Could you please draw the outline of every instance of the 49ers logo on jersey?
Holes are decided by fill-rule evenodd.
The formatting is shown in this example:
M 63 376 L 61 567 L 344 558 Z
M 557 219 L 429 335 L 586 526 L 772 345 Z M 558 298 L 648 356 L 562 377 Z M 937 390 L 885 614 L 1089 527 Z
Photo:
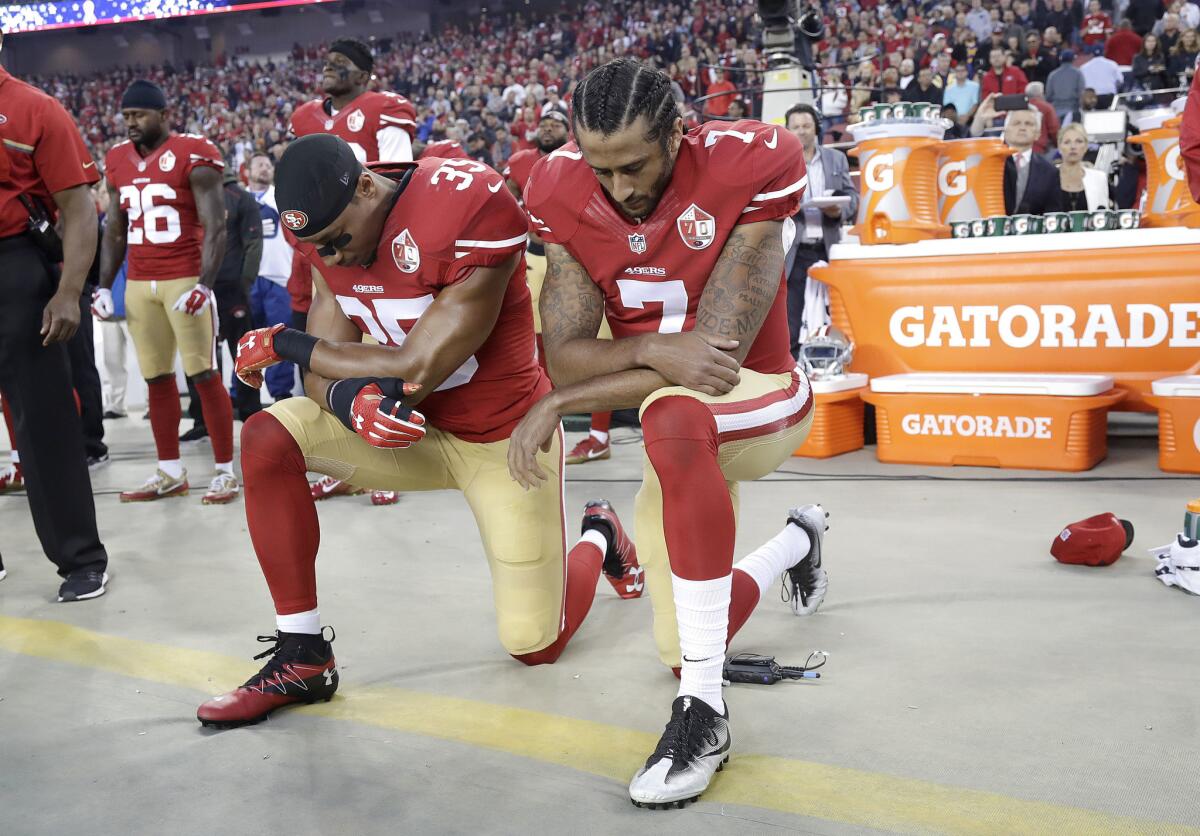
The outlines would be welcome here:
M 308 216 L 303 212 L 299 210 L 287 210 L 281 214 L 281 220 L 288 229 L 295 231 L 302 229 L 308 224 Z
M 693 203 L 677 217 L 677 228 L 684 244 L 689 248 L 695 250 L 702 250 L 711 245 L 715 238 L 716 230 L 715 218 Z
M 161 171 L 166 172 L 170 172 L 174 168 L 176 161 L 175 155 L 169 150 L 167 150 L 160 156 L 158 164 Z
M 365 123 L 365 116 L 361 109 L 357 109 L 348 115 L 346 122 L 348 129 L 352 132 L 357 132 L 361 131 Z
M 413 273 L 420 267 L 420 254 L 416 242 L 406 228 L 392 240 L 392 255 L 397 266 L 403 273 Z

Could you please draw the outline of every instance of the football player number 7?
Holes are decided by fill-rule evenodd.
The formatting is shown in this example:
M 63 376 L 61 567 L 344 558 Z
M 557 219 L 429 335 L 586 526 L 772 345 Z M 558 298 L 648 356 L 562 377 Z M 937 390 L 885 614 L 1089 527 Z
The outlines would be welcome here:
M 684 327 L 688 306 L 688 297 L 685 284 L 682 280 L 669 280 L 656 282 L 626 279 L 619 279 L 617 283 L 622 305 L 628 309 L 644 309 L 648 303 L 662 305 L 662 317 L 658 327 L 658 333 L 680 333 Z
M 119 191 L 119 198 L 128 215 L 127 243 L 131 245 L 172 243 L 179 238 L 181 233 L 180 217 L 177 210 L 169 205 L 155 205 L 155 199 L 172 200 L 177 196 L 175 190 L 167 184 L 151 183 L 140 188 L 132 185 L 122 186 Z

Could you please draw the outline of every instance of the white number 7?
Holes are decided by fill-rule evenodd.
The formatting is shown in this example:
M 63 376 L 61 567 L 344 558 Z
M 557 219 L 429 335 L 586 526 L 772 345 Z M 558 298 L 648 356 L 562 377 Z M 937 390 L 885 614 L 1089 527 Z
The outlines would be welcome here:
M 658 333 L 678 333 L 682 331 L 685 323 L 688 307 L 688 297 L 685 284 L 682 280 L 671 280 L 655 282 L 625 279 L 617 280 L 622 306 L 632 309 L 644 309 L 646 303 L 660 302 L 663 307 L 662 319 L 658 328 Z

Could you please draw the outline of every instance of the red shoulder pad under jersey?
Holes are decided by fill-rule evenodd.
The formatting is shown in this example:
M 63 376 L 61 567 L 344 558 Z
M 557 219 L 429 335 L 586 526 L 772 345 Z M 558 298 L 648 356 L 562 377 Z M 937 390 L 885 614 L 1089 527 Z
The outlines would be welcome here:
M 331 119 L 323 111 L 323 100 L 317 99 L 303 103 L 294 110 L 289 125 L 289 131 L 295 138 L 325 131 L 325 123 Z
M 1193 78 L 1180 126 L 1180 154 L 1183 161 L 1189 188 L 1194 200 L 1200 202 L 1200 73 Z
M 736 122 L 709 122 L 689 134 L 685 140 L 696 142 L 697 158 L 704 175 L 735 191 L 744 208 L 738 224 L 781 219 L 795 214 L 808 183 L 801 142 L 784 128 L 751 120 L 740 120 Z
M 597 187 L 595 175 L 583 158 L 576 144 L 572 141 L 545 156 L 534 165 L 528 181 L 523 190 L 523 198 L 531 229 L 547 243 L 566 244 L 578 229 L 579 219 Z
M 449 159 L 471 159 L 459 143 L 452 140 L 441 140 L 426 145 L 419 155 L 419 159 L 430 159 L 434 158 Z
M 536 148 L 527 148 L 519 151 L 512 155 L 507 164 L 503 173 L 506 178 L 512 180 L 522 192 L 528 183 L 534 167 L 543 154 Z
M 365 94 L 371 97 L 371 112 L 375 119 L 374 130 L 378 131 L 391 127 L 398 127 L 406 131 L 412 139 L 416 134 L 416 112 L 412 103 L 407 98 L 392 92 L 382 91 Z
M 187 141 L 181 143 L 188 150 L 188 157 L 184 170 L 188 176 L 195 169 L 201 167 L 210 167 L 222 171 L 225 165 L 220 152 L 210 140 L 197 134 L 180 134 L 178 139 Z

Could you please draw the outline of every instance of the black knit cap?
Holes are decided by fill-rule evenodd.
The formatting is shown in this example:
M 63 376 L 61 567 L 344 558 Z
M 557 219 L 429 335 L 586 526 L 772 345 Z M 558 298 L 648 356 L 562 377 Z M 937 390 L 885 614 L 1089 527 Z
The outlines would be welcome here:
M 296 237 L 307 237 L 317 234 L 332 224 L 352 200 L 363 168 L 348 144 L 340 138 L 329 134 L 313 134 L 299 138 L 288 145 L 277 165 L 275 175 L 275 195 L 282 222 Z
M 150 81 L 142 79 L 137 79 L 130 84 L 123 96 L 121 102 L 121 109 L 157 110 L 161 111 L 167 109 L 167 101 L 162 89 Z
M 374 61 L 368 47 L 360 41 L 352 39 L 340 39 L 334 41 L 328 50 L 333 53 L 339 53 L 347 57 L 358 69 L 369 72 L 373 69 Z

